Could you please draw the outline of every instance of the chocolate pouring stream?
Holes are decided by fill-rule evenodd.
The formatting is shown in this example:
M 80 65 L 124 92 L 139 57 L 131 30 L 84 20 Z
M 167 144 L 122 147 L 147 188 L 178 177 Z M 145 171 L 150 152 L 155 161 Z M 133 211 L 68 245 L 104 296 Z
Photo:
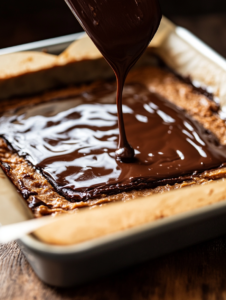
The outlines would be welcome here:
M 159 26 L 162 16 L 158 0 L 70 0 L 65 0 L 71 10 L 87 33 L 114 71 L 117 79 L 117 100 L 119 135 L 119 144 L 116 153 L 117 158 L 124 162 L 129 162 L 133 160 L 135 152 L 128 142 L 126 135 L 123 117 L 122 106 L 122 94 L 124 82 L 129 71 L 138 60 L 153 38 Z
M 117 78 L 117 108 L 115 104 L 115 94 L 116 86 L 114 82 L 105 82 L 93 84 L 87 91 L 70 98 L 65 98 L 19 108 L 15 111 L 8 112 L 0 116 L 0 134 L 15 151 L 44 175 L 60 194 L 70 201 L 84 201 L 99 197 L 137 189 L 152 188 L 160 185 L 171 184 L 189 179 L 198 173 L 223 166 L 226 161 L 226 147 L 220 144 L 215 135 L 204 129 L 202 125 L 195 121 L 184 111 L 168 101 L 151 92 L 147 87 L 139 83 L 127 83 L 124 89 L 124 97 L 122 106 L 122 90 L 127 73 L 143 52 L 156 32 L 161 18 L 158 2 L 149 0 L 145 1 L 119 0 L 81 1 L 67 0 L 68 4 L 87 32 L 114 70 Z M 3 168 L 10 177 L 10 167 L 6 163 L 2 163 Z M 127 141 L 124 126 L 124 122 L 129 138 L 132 148 Z M 26 187 L 24 197 L 30 194 Z M 117 156 L 115 154 L 119 140 Z M 23 180 L 30 176 L 25 174 Z M 122 108 L 124 113 L 124 121 L 122 115 Z
M 160 185 L 171 184 L 189 179 L 206 170 L 224 167 L 226 160 L 226 147 L 220 144 L 214 134 L 204 129 L 202 125 L 195 121 L 187 113 L 170 102 L 153 93 L 145 86 L 139 83 L 129 83 L 125 86 L 123 104 L 122 93 L 125 79 L 129 71 L 144 51 L 153 37 L 159 25 L 161 17 L 160 9 L 157 1 L 145 0 L 90 0 L 86 1 L 66 0 L 75 15 L 115 72 L 117 80 L 117 108 L 115 104 L 115 83 L 109 82 L 93 85 L 94 87 L 78 95 L 19 108 L 13 111 L 9 111 L 0 116 L 0 136 L 4 138 L 9 146 L 9 151 L 14 150 L 28 161 L 36 170 L 44 175 L 60 194 L 70 201 L 76 202 L 136 189 L 152 188 Z M 0 242 L 7 242 L 54 220 L 52 218 L 35 220 L 15 225 L 0 228 Z M 6 161 L 0 164 L 10 178 L 10 167 Z M 126 139 L 125 126 L 128 134 L 132 148 Z M 30 174 L 22 172 L 23 179 L 29 178 Z M 25 196 L 29 194 L 27 186 Z

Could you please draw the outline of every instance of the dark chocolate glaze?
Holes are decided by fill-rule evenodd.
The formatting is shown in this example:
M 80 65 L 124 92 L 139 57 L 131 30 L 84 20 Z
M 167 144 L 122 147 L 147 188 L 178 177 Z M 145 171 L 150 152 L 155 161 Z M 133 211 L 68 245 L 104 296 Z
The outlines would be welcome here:
M 71 201 L 79 201 L 136 189 L 140 189 L 181 182 L 187 176 L 207 170 L 220 167 L 226 160 L 226 147 L 219 144 L 217 138 L 195 121 L 180 108 L 152 93 L 141 84 L 126 84 L 124 91 L 124 102 L 123 107 L 125 124 L 132 146 L 135 150 L 135 158 L 133 163 L 125 163 L 115 160 L 115 156 L 119 135 L 117 120 L 117 109 L 115 103 L 115 83 L 102 83 L 89 91 L 70 99 L 55 100 L 37 105 L 18 109 L 0 117 L 0 133 L 17 152 L 21 156 L 23 156 L 47 178 L 61 195 Z
M 122 108 L 122 93 L 125 80 L 129 71 L 137 61 L 145 50 L 155 34 L 158 28 L 162 16 L 158 0 L 65 0 L 76 17 L 82 26 L 114 71 L 117 79 L 117 101 L 119 134 L 119 140 L 118 149 L 116 152 L 116 157 L 124 162 L 132 161 L 134 157 L 134 150 L 130 145 L 127 140 L 124 123 Z

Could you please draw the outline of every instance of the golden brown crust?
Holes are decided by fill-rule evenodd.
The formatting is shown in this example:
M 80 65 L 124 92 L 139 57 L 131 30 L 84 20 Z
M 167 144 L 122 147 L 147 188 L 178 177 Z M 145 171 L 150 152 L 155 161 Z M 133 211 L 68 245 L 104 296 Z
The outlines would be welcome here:
M 129 202 L 121 203 L 112 203 L 100 209 L 85 210 L 81 210 L 77 213 L 57 218 L 50 224 L 35 231 L 35 235 L 41 240 L 46 243 L 57 245 L 73 245 L 108 235 L 110 240 L 124 237 L 119 233 L 136 227 L 136 231 L 130 231 L 124 234 L 137 234 L 142 231 L 147 229 L 157 233 L 156 228 L 164 228 L 173 224 L 177 225 L 186 223 L 181 222 L 182 218 L 186 220 L 194 221 L 194 216 L 200 215 L 204 216 L 208 210 L 210 215 L 210 210 L 219 209 L 221 205 L 223 212 L 225 208 L 225 198 L 226 190 L 225 179 L 202 186 L 201 185 L 190 188 L 183 189 L 141 198 Z M 174 217 L 169 220 L 162 223 L 160 220 L 169 217 Z M 112 233 L 118 233 L 121 235 L 111 236 Z M 216 204 L 215 208 L 206 206 Z M 187 213 L 182 216 L 177 216 L 183 213 Z M 154 223 L 159 219 L 160 223 Z M 146 225 L 145 228 L 139 225 Z M 202 208 L 201 212 L 197 210 Z M 107 241 L 103 240 L 104 244 Z M 192 211 L 192 214 L 188 213 Z M 194 212 L 196 209 L 196 214 Z

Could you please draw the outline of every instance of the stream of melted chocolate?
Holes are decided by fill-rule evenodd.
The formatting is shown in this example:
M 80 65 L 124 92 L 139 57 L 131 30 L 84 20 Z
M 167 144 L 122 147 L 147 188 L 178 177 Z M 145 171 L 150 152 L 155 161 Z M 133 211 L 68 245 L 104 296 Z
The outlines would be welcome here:
M 122 107 L 122 93 L 125 80 L 128 73 L 140 57 L 154 36 L 158 28 L 162 16 L 158 0 L 65 0 L 71 10 L 94 43 L 103 55 L 114 71 L 117 79 L 117 100 L 119 135 L 119 140 L 118 149 L 115 156 L 123 162 L 129 162 L 133 160 L 134 156 L 134 150 L 130 145 L 127 140 L 124 123 Z
M 124 89 L 124 102 L 123 106 L 125 123 L 132 145 L 135 150 L 135 159 L 133 163 L 123 163 L 115 159 L 115 152 L 119 135 L 117 116 L 117 109 L 115 103 L 115 83 L 101 83 L 91 90 L 70 99 L 53 100 L 49 102 L 17 109 L 0 117 L 0 133 L 17 152 L 40 171 L 52 184 L 58 192 L 70 201 L 79 201 L 136 189 L 141 189 L 183 181 L 183 176 L 219 167 L 226 162 L 226 147 L 219 144 L 217 138 L 195 121 L 180 108 L 152 93 L 143 85 L 136 83 L 127 84 Z

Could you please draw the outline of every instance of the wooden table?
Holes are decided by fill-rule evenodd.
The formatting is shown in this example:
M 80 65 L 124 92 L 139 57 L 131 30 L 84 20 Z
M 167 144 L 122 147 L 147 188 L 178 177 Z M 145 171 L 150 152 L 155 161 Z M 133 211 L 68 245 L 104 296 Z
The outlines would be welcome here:
M 57 300 L 63 299 L 90 300 L 123 300 L 172 299 L 176 300 L 189 299 L 201 299 L 205 300 L 210 299 L 226 299 L 226 236 L 212 241 L 210 241 L 167 256 L 159 258 L 115 275 L 109 276 L 103 279 L 93 283 L 71 289 L 59 289 L 50 287 L 44 284 L 36 277 L 16 243 L 12 243 L 5 246 L 0 246 L 0 300 L 22 300 L 26 299 Z
M 45 300 L 75 299 L 82 300 L 105 300 L 132 299 L 136 300 L 157 299 L 201 299 L 205 300 L 212 299 L 226 299 L 226 236 L 157 259 L 105 278 L 96 282 L 72 289 L 59 289 L 50 287 L 44 284 L 36 277 L 16 243 L 11 243 L 0 247 L 0 300 L 24 300 L 22 299 Z M 226 57 L 226 15 L 223 14 L 204 17 L 174 17 L 174 21 L 178 24 L 186 27 L 195 33 Z

